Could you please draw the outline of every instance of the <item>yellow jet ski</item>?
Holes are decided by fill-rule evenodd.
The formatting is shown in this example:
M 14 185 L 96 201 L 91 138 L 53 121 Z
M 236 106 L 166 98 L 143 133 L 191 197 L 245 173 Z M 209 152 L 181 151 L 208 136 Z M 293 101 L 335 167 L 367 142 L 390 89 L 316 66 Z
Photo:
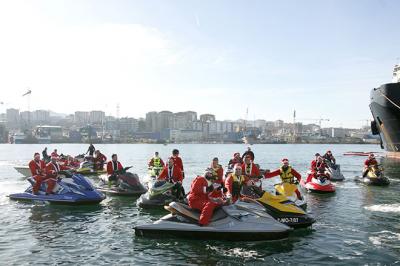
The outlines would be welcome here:
M 293 201 L 296 205 L 297 206 L 305 210 L 306 210 L 307 204 L 307 203 L 304 196 L 302 195 L 301 194 L 301 199 L 299 199 L 295 191 L 298 190 L 298 186 L 294 183 L 290 183 L 284 182 L 282 183 L 276 184 L 274 185 L 275 189 L 277 195 L 282 195 L 286 196 L 289 200 Z

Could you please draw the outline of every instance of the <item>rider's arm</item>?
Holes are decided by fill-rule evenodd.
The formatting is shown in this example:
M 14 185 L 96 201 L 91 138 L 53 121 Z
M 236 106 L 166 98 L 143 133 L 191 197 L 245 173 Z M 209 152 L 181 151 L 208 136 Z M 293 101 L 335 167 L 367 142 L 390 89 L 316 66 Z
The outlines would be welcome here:
M 265 172 L 264 174 L 264 178 L 266 178 L 266 179 L 274 177 L 280 175 L 280 169 L 278 169 L 272 172 Z
M 296 170 L 292 168 L 292 173 L 297 179 L 299 182 L 301 179 L 301 174 L 299 174 Z

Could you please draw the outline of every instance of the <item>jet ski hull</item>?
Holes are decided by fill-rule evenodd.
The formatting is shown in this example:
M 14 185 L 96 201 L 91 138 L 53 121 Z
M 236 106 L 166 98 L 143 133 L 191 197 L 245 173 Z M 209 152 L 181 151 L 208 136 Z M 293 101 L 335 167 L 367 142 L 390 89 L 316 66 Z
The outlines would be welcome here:
M 330 167 L 329 165 L 328 170 L 330 174 L 330 180 L 333 181 L 344 181 L 345 178 L 343 174 L 342 174 L 340 169 L 340 165 L 337 164 L 335 165 L 336 169 L 332 167 Z
M 355 181 L 361 182 L 367 185 L 378 186 L 386 186 L 390 184 L 390 180 L 386 177 L 377 178 L 361 177 L 356 177 Z
M 106 198 L 104 195 L 99 193 L 92 198 L 78 198 L 73 195 L 64 194 L 62 195 L 48 195 L 42 194 L 36 195 L 26 192 L 22 192 L 24 193 L 20 193 L 10 194 L 8 197 L 13 200 L 24 201 L 40 201 L 47 202 L 55 204 L 72 205 L 76 205 L 97 204 L 99 203 Z
M 245 241 L 278 240 L 287 237 L 292 229 L 289 227 L 276 221 L 273 217 L 265 213 L 260 214 L 256 211 L 248 209 L 244 206 L 239 209 L 236 205 L 224 206 L 214 212 L 213 218 L 208 226 L 199 226 L 197 220 L 199 216 L 199 212 L 183 206 L 183 214 L 180 211 L 183 205 L 175 203 L 171 203 L 169 207 L 178 205 L 173 214 L 167 215 L 152 224 L 146 225 L 140 225 L 135 227 L 135 234 L 138 236 L 146 236 L 159 238 L 162 237 L 179 237 L 193 239 L 216 240 Z M 184 212 L 191 212 L 189 218 Z M 191 217 L 196 217 L 196 219 L 190 218 Z
M 301 180 L 300 184 L 307 190 L 310 192 L 323 194 L 330 193 L 334 193 L 336 189 L 334 185 L 331 183 L 330 182 L 326 184 L 320 184 L 316 182 L 315 181 L 314 177 L 310 182 L 306 183 L 305 182 L 304 180 Z

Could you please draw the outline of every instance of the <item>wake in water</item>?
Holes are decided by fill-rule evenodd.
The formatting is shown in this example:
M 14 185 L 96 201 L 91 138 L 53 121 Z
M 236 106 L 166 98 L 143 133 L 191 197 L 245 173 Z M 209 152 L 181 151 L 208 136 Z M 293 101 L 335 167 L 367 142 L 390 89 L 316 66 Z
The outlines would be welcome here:
M 363 208 L 370 211 L 381 212 L 390 212 L 399 213 L 400 211 L 400 203 L 396 203 L 394 204 L 382 204 L 367 206 Z

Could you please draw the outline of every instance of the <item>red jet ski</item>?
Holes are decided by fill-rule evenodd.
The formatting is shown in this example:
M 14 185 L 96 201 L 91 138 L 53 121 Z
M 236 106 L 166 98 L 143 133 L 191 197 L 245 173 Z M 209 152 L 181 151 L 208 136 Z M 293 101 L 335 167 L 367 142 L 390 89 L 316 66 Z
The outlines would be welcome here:
M 320 193 L 332 193 L 336 191 L 335 185 L 332 184 L 327 174 L 323 173 L 318 173 L 316 177 L 314 174 L 309 172 L 307 180 L 310 180 L 311 177 L 311 181 L 307 182 L 303 179 L 301 179 L 300 184 L 301 186 L 311 192 Z

